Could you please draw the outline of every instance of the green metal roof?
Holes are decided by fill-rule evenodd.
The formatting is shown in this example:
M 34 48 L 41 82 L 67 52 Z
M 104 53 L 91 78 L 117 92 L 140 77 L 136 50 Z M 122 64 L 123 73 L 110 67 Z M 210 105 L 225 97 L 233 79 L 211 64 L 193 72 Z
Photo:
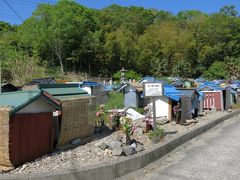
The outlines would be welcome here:
M 46 101 L 59 110 L 61 107 L 53 101 L 48 97 L 43 95 L 42 91 L 38 90 L 34 90 L 36 91 L 19 91 L 4 93 L 0 93 L 0 106 L 4 106 L 5 105 L 13 107 L 11 113 L 13 114 L 20 110 L 32 102 L 40 97 L 41 97 Z
M 78 84 L 41 84 L 43 85 L 39 85 L 39 88 L 45 91 L 54 96 L 61 96 L 76 95 L 87 94 L 87 92 L 80 88 Z
M 87 94 L 87 92 L 79 88 L 47 88 L 45 89 L 41 89 L 43 90 L 54 96 L 69 95 L 85 94 Z
M 91 97 L 95 97 L 88 94 L 81 94 L 79 95 L 75 95 L 61 96 L 55 96 L 55 98 L 61 101 L 62 100 L 68 100 L 81 98 L 86 97 L 86 98 L 89 97 L 90 98 Z

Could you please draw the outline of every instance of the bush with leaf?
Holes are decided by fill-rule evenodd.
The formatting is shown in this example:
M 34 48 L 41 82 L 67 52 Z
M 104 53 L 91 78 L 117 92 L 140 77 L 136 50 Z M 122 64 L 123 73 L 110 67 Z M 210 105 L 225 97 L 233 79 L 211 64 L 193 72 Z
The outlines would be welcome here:
M 154 130 L 149 131 L 148 134 L 149 139 L 153 140 L 155 138 L 160 138 L 160 139 L 164 137 L 164 133 L 165 133 L 164 129 L 160 128 L 161 127 L 156 127 L 156 129 Z
M 134 79 L 137 81 L 141 79 L 142 77 L 142 75 L 137 73 L 138 72 L 136 72 L 132 70 L 129 70 L 125 72 L 125 80 Z M 120 81 L 121 77 L 121 72 L 119 71 L 113 74 L 113 77 L 116 81 Z

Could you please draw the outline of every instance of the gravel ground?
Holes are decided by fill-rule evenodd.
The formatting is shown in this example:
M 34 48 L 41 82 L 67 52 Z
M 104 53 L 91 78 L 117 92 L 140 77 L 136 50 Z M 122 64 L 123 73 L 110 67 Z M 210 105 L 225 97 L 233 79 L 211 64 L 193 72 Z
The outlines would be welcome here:
M 64 151 L 59 150 L 52 153 L 53 154 L 46 155 L 31 162 L 26 163 L 10 171 L 6 172 L 0 172 L 0 178 L 1 174 L 5 174 L 18 175 L 16 174 L 27 175 L 40 174 L 46 172 L 60 172 L 66 169 L 74 169 L 83 167 L 87 167 L 98 164 L 111 162 L 125 158 L 124 156 L 113 156 L 112 151 L 108 149 L 103 150 L 98 146 L 103 142 L 110 142 L 120 135 L 120 136 L 124 136 L 122 132 L 118 131 L 110 134 L 101 135 L 104 136 L 100 138 L 96 136 L 92 141 L 84 145 L 79 146 L 75 148 Z M 183 133 L 195 127 L 205 124 L 210 121 L 228 114 L 228 112 L 217 112 L 215 113 L 208 113 L 203 116 L 198 118 L 198 123 L 193 123 L 187 126 L 177 124 L 169 123 L 162 125 L 167 135 L 165 137 L 163 141 L 159 142 L 167 141 L 173 138 L 176 134 Z M 134 136 L 134 138 L 143 144 L 146 149 L 151 146 L 151 142 L 147 136 L 147 134 L 139 135 L 136 133 Z

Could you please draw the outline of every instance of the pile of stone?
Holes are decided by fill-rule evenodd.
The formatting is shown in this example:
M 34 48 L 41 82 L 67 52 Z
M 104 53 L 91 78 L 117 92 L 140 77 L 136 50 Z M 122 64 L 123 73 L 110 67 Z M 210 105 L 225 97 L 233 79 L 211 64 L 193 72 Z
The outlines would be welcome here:
M 132 139 L 130 145 L 127 145 L 124 141 L 125 138 L 119 135 L 117 135 L 114 139 L 113 141 L 107 142 L 101 142 L 103 143 L 99 144 L 99 148 L 105 151 L 108 150 L 114 156 L 129 156 L 145 150 L 146 148 L 143 144 L 138 141 L 134 139 Z

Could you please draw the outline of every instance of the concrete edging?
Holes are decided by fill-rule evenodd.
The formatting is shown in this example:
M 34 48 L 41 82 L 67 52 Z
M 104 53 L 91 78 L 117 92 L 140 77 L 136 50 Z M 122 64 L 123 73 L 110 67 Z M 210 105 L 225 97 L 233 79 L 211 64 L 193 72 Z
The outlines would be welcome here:
M 6 179 L 11 180 L 15 179 L 47 180 L 63 180 L 67 179 L 69 180 L 82 179 L 80 180 L 87 179 L 95 180 L 100 179 L 109 180 L 125 175 L 129 173 L 140 169 L 157 160 L 173 150 L 174 149 L 199 135 L 200 135 L 213 127 L 218 124 L 236 115 L 240 114 L 240 110 L 236 111 L 215 120 L 209 123 L 196 128 L 189 131 L 183 134 L 178 135 L 171 140 L 162 144 L 158 144 L 150 149 L 126 158 L 126 159 L 118 161 L 114 163 L 97 165 L 93 167 L 89 168 L 72 170 L 66 170 L 65 172 L 57 173 L 46 173 L 43 175 L 30 175 L 27 177 L 22 175 L 16 176 L 11 175 L 5 176 L 0 177 L 0 179 Z

